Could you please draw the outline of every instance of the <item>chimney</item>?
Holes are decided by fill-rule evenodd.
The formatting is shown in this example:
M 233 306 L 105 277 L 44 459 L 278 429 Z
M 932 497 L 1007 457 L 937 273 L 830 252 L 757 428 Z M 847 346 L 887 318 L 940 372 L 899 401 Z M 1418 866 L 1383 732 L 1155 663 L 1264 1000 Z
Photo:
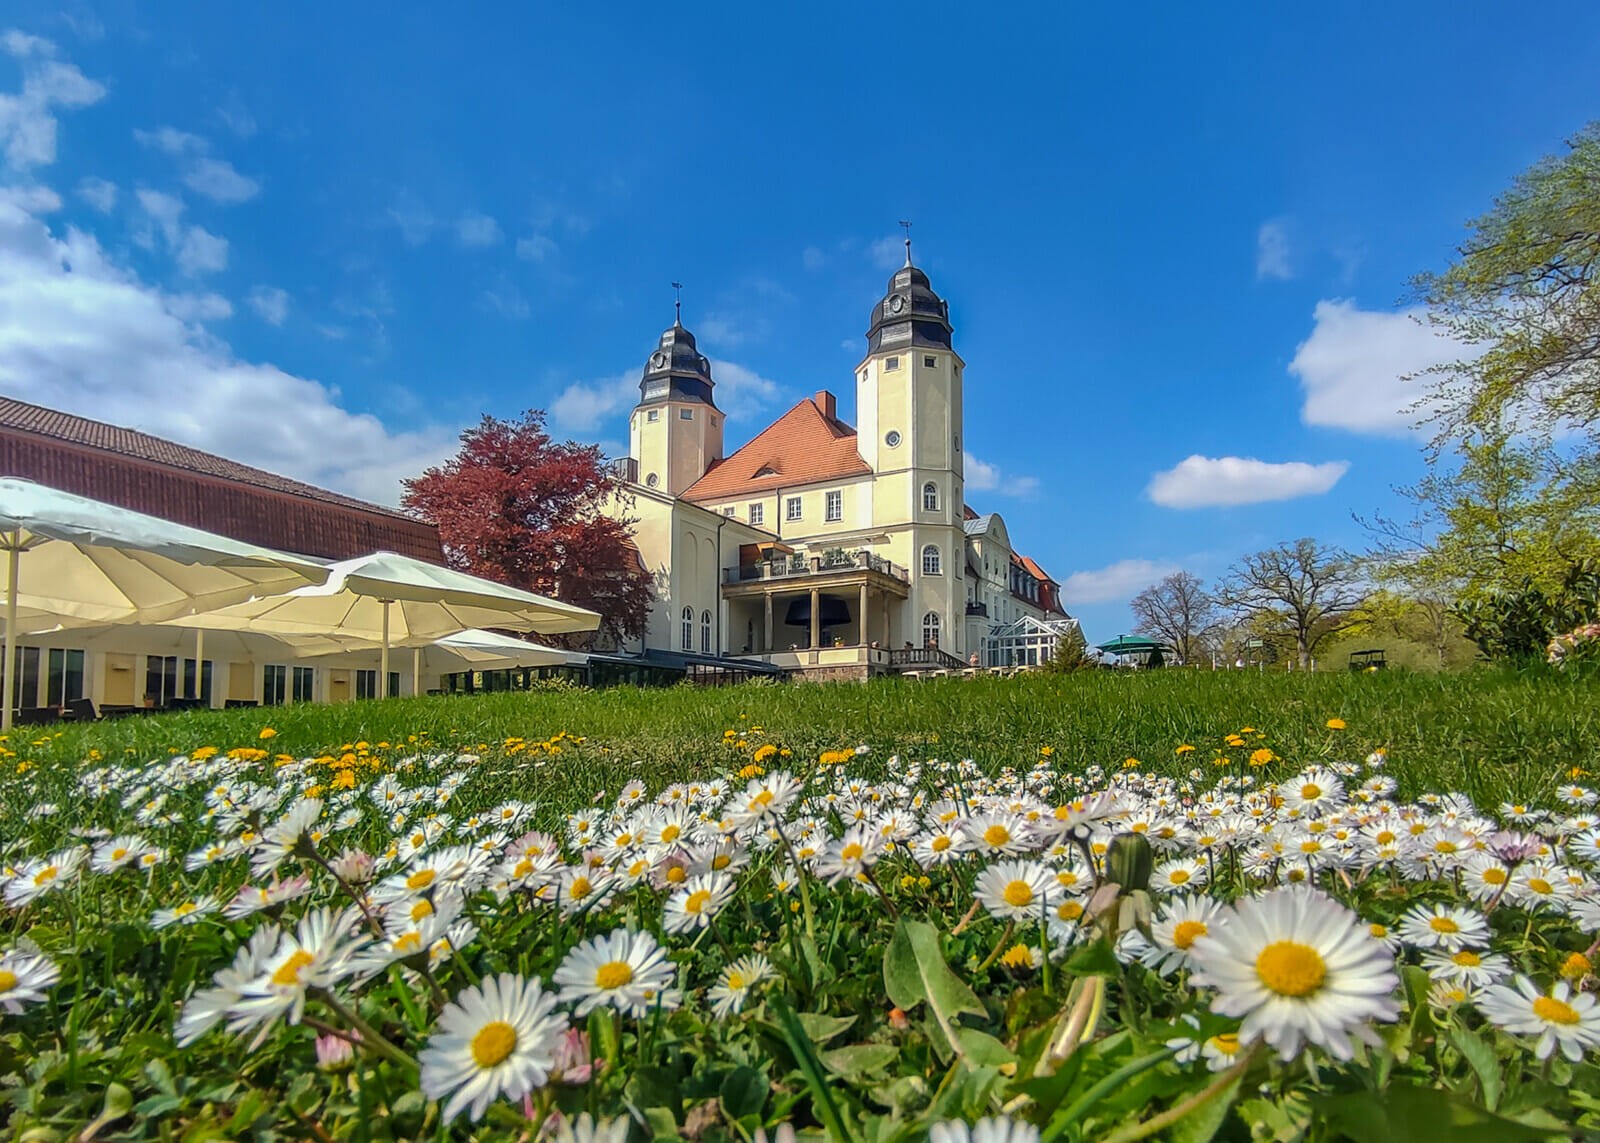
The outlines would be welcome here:
M 828 419 L 833 420 L 837 419 L 835 395 L 826 390 L 821 390 L 814 395 L 813 402 Z

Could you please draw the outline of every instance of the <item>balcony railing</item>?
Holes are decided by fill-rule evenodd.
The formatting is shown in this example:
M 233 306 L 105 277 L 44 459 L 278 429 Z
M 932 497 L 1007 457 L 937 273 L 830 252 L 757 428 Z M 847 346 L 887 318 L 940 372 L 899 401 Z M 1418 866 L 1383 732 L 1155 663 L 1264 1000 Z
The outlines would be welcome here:
M 966 602 L 966 609 L 965 614 L 970 617 L 973 616 L 987 617 L 988 613 L 986 604 L 985 602 Z
M 723 570 L 723 583 L 732 585 L 744 582 L 801 578 L 853 570 L 872 571 L 909 584 L 910 576 L 906 569 L 864 549 L 853 552 L 838 550 L 807 556 L 796 555 Z

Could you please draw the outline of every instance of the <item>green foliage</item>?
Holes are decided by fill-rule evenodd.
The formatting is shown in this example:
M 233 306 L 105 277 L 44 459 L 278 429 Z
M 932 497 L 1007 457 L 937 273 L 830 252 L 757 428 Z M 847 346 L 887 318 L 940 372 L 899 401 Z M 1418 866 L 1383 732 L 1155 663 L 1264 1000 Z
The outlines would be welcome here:
M 1461 602 L 1454 610 L 1466 634 L 1489 659 L 1524 663 L 1543 660 L 1552 637 L 1600 619 L 1600 567 L 1587 563 L 1571 567 L 1557 588 L 1544 588 L 1530 579 L 1523 580 L 1515 589 Z

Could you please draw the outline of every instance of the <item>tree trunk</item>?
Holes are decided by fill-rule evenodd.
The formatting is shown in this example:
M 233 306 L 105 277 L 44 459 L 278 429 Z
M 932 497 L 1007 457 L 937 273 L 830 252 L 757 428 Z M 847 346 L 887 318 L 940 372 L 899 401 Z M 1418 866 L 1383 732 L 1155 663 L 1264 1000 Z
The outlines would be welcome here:
M 1308 645 L 1304 633 L 1300 632 L 1296 635 L 1297 645 L 1297 652 L 1300 670 L 1309 671 L 1311 659 Z

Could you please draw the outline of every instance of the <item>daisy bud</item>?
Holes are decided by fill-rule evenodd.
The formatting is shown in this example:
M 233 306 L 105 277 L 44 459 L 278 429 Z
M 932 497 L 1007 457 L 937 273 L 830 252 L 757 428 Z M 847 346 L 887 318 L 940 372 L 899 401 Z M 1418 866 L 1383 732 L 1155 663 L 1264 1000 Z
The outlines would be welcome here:
M 1154 867 L 1154 853 L 1148 841 L 1142 834 L 1124 833 L 1115 837 L 1110 844 L 1105 855 L 1105 866 L 1108 879 L 1128 890 L 1147 890 Z
M 317 1066 L 320 1070 L 329 1071 L 343 1070 L 351 1064 L 354 1054 L 354 1046 L 349 1040 L 333 1035 L 318 1035 L 315 1040 L 315 1053 Z

